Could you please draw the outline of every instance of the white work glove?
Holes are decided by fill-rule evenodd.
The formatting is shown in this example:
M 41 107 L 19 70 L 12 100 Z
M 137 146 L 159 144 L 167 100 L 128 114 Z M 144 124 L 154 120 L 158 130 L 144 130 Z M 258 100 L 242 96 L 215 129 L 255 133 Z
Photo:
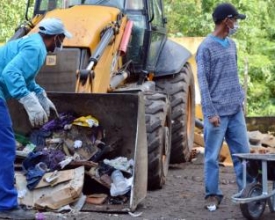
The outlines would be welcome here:
M 48 118 L 46 113 L 40 104 L 35 94 L 31 92 L 30 94 L 20 99 L 19 101 L 24 107 L 29 117 L 30 122 L 33 127 L 42 125 L 48 121 Z
M 48 117 L 50 116 L 50 109 L 54 110 L 58 118 L 58 114 L 55 106 L 52 102 L 47 96 L 47 95 L 45 91 L 41 92 L 43 93 L 37 94 L 36 95 L 41 105 L 45 111 Z

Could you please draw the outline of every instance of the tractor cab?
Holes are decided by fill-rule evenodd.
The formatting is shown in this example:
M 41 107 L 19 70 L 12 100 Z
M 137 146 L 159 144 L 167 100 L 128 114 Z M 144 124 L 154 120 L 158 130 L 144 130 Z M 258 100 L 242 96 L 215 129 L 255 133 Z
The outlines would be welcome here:
M 128 19 L 133 21 L 132 38 L 126 55 L 123 62 L 125 63 L 131 60 L 133 68 L 132 71 L 138 73 L 143 71 L 148 72 L 155 72 L 156 70 L 157 62 L 166 40 L 166 30 L 165 25 L 167 22 L 163 12 L 163 5 L 161 0 L 154 0 L 150 1 L 144 0 L 36 0 L 34 10 L 34 16 L 44 14 L 49 11 L 56 9 L 64 9 L 73 7 L 77 5 L 99 5 L 109 7 L 115 7 L 121 10 L 125 14 L 127 15 Z

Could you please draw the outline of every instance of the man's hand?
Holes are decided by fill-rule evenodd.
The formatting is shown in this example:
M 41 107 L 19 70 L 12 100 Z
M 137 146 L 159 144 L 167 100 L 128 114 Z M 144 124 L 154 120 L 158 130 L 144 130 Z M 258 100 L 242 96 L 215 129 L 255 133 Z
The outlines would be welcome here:
M 19 101 L 24 107 L 29 117 L 30 122 L 33 127 L 42 125 L 48 121 L 48 118 L 46 113 L 40 104 L 35 94 L 31 92 L 31 93 L 26 96 L 21 98 Z
M 56 114 L 58 118 L 59 116 L 58 114 L 55 106 L 52 102 L 47 96 L 46 92 L 45 91 L 41 92 L 43 93 L 37 94 L 36 95 L 41 105 L 45 111 L 48 117 L 50 116 L 50 109 L 52 109 Z
M 209 118 L 209 122 L 215 126 L 215 127 L 219 127 L 220 125 L 220 117 L 218 116 L 213 116 Z

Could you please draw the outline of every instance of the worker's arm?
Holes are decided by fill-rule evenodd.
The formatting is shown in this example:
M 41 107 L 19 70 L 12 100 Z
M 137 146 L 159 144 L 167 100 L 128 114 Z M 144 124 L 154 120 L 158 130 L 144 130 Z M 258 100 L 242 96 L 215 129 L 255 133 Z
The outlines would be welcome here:
M 52 101 L 47 97 L 47 94 L 45 90 L 38 85 L 35 81 L 35 79 L 34 79 L 29 82 L 31 83 L 28 83 L 27 88 L 35 93 L 37 98 L 38 98 L 39 102 L 45 111 L 48 117 L 50 116 L 50 111 L 51 109 L 54 110 L 55 113 L 58 117 L 58 113 L 56 108 Z
M 211 76 L 211 60 L 210 62 L 211 57 L 208 49 L 203 47 L 201 48 L 199 48 L 199 49 L 196 56 L 198 81 L 200 89 L 201 97 L 201 102 L 203 110 L 204 116 L 208 117 L 206 118 L 211 118 L 215 116 L 219 116 L 213 104 L 210 93 L 209 88 L 209 80 Z
M 10 67 L 9 71 L 10 75 L 6 74 L 6 84 L 10 86 L 8 88 L 10 92 L 12 97 L 19 99 L 26 96 L 33 97 L 28 95 L 33 92 L 38 99 L 39 102 L 48 116 L 50 116 L 50 109 L 53 109 L 56 113 L 57 116 L 58 114 L 55 106 L 47 96 L 46 91 L 36 83 L 35 78 L 41 67 L 41 63 L 44 63 L 40 60 L 43 58 L 40 53 L 36 48 L 32 46 L 26 45 L 16 57 L 12 61 L 16 66 Z M 10 76 L 17 79 L 13 81 L 11 80 Z M 25 59 L 28 58 L 28 60 Z M 24 65 L 21 64 L 24 63 Z
M 34 93 L 39 93 L 43 91 L 43 89 L 35 83 L 34 79 L 35 75 L 39 68 L 38 65 L 39 55 L 39 50 L 35 46 L 29 45 L 24 45 L 21 49 L 19 53 L 9 62 L 3 70 L 2 75 L 4 81 L 10 94 L 14 98 L 19 99 L 26 96 L 30 94 L 30 90 L 36 92 Z
M 37 94 L 43 94 L 41 93 L 45 92 L 43 88 L 39 85 L 36 83 L 35 79 L 32 79 L 28 84 L 27 82 L 27 87 L 29 91 L 32 91 Z
M 40 53 L 38 49 L 34 45 L 26 44 L 21 48 L 19 53 L 7 64 L 2 73 L 3 79 L 7 87 L 8 91 L 11 96 L 19 101 L 24 107 L 29 117 L 30 122 L 32 126 L 38 126 L 42 125 L 48 121 L 48 118 L 46 113 L 42 107 L 34 93 L 30 92 L 27 85 L 27 82 L 32 82 L 39 67 L 39 59 Z M 40 89 L 36 86 L 35 90 L 37 91 Z

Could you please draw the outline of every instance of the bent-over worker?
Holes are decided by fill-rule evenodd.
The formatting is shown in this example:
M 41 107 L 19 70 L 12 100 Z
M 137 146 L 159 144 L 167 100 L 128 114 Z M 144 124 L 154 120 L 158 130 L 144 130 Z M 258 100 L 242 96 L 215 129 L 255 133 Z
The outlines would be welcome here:
M 7 106 L 6 100 L 12 98 L 18 100 L 24 107 L 27 113 L 32 126 L 40 126 L 47 122 L 50 114 L 50 109 L 56 110 L 54 105 L 47 97 L 45 90 L 38 85 L 35 81 L 35 77 L 44 63 L 46 58 L 47 52 L 53 52 L 56 48 L 61 47 L 65 37 L 71 38 L 71 34 L 66 30 L 61 20 L 56 18 L 46 18 L 39 23 L 38 29 L 38 33 L 34 33 L 15 40 L 10 41 L 0 48 L 0 137 L 0 159 L 1 163 L 0 168 L 0 217 L 16 219 L 32 219 L 35 217 L 33 212 L 29 211 L 25 211 L 19 208 L 17 200 L 17 191 L 14 185 L 14 162 L 16 154 L 16 143 L 11 120 Z

